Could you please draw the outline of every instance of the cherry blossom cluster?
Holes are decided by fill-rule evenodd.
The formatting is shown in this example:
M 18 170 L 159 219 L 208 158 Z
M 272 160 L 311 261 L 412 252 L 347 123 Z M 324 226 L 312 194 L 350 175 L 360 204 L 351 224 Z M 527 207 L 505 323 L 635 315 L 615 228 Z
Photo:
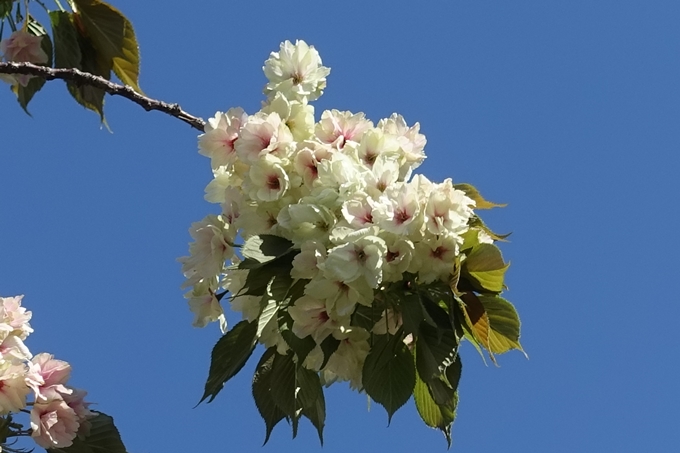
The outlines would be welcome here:
M 49 60 L 48 56 L 41 46 L 43 37 L 33 35 L 22 29 L 14 31 L 7 39 L 0 41 L 0 54 L 3 60 L 9 62 L 28 62 L 38 64 L 45 64 Z M 28 75 L 16 75 L 0 74 L 0 79 L 13 85 L 17 84 L 26 87 L 32 76 Z
M 425 136 L 419 132 L 419 123 L 409 126 L 401 115 L 395 114 L 374 124 L 361 113 L 333 110 L 323 112 L 317 122 L 312 102 L 322 94 L 330 68 L 324 67 L 317 51 L 303 41 L 285 42 L 265 63 L 263 70 L 268 80 L 264 90 L 267 98 L 259 112 L 248 116 L 241 107 L 215 113 L 199 138 L 199 153 L 210 158 L 214 177 L 206 189 L 206 200 L 221 205 L 221 214 L 209 216 L 191 226 L 190 256 L 179 258 L 187 281 L 189 305 L 195 316 L 194 326 L 204 327 L 208 322 L 219 321 L 224 331 L 227 324 L 218 294 L 228 290 L 231 309 L 242 313 L 245 320 L 256 321 L 262 313 L 261 297 L 243 294 L 250 269 L 238 269 L 237 243 L 262 234 L 279 236 L 291 241 L 298 253 L 293 260 L 290 275 L 294 281 L 305 280 L 304 294 L 286 309 L 293 321 L 292 330 L 299 338 L 312 337 L 318 346 L 307 356 L 303 366 L 321 372 L 326 382 L 349 381 L 353 388 L 361 388 L 361 368 L 369 350 L 369 330 L 352 325 L 352 315 L 358 306 L 369 306 L 388 283 L 401 281 L 408 272 L 424 283 L 449 279 L 465 233 L 469 231 L 475 202 L 448 179 L 438 184 L 413 171 L 424 161 Z M 268 347 L 275 346 L 283 355 L 289 348 L 274 317 L 263 329 L 259 341 Z M 401 321 L 398 314 L 387 309 L 372 332 L 379 333 L 396 330 Z M 325 365 L 321 344 L 330 335 L 341 342 Z M 492 241 L 480 231 L 480 241 Z
M 7 416 L 12 413 L 26 412 L 30 405 L 30 416 L 31 436 L 38 445 L 45 448 L 60 448 L 70 446 L 78 434 L 86 435 L 89 429 L 88 418 L 96 415 L 88 410 L 89 403 L 84 401 L 85 391 L 73 388 L 67 385 L 71 370 L 70 366 L 67 362 L 55 359 L 51 354 L 41 353 L 33 356 L 23 342 L 33 330 L 29 324 L 32 313 L 21 306 L 22 296 L 4 298 L 0 297 L 0 416 Z M 30 394 L 34 402 L 27 402 Z

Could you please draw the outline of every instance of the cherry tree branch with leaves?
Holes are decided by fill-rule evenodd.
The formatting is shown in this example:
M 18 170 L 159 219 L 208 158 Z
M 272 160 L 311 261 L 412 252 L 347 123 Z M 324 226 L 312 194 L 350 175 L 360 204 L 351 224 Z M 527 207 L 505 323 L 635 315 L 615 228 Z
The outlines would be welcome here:
M 75 83 L 78 86 L 89 86 L 100 89 L 111 95 L 121 96 L 139 105 L 147 111 L 157 110 L 174 117 L 188 124 L 195 129 L 203 131 L 206 122 L 201 118 L 192 115 L 185 111 L 176 103 L 169 103 L 142 95 L 136 91 L 131 86 L 118 84 L 99 76 L 85 72 L 75 68 L 53 68 L 27 63 L 0 62 L 0 74 L 19 74 L 35 76 L 48 81 L 58 79 Z

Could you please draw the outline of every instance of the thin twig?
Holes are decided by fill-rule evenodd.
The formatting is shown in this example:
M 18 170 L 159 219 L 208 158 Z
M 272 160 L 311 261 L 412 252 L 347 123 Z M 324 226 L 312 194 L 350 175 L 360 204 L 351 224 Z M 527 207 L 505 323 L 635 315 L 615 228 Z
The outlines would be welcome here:
M 104 90 L 107 94 L 121 96 L 130 100 L 148 111 L 158 110 L 181 120 L 200 131 L 204 130 L 205 122 L 202 118 L 194 116 L 182 110 L 179 104 L 171 104 L 147 97 L 137 92 L 132 87 L 114 83 L 102 77 L 73 68 L 64 69 L 60 68 L 52 68 L 26 63 L 0 62 L 0 73 L 9 74 L 23 74 L 35 76 L 48 80 L 60 79 L 80 85 L 87 85 Z

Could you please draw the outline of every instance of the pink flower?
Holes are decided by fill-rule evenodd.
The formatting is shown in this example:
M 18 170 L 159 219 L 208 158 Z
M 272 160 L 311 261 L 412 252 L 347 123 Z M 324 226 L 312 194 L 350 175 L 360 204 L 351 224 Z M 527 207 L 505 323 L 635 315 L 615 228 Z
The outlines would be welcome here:
M 7 39 L 0 41 L 0 53 L 2 53 L 6 61 L 21 62 L 27 62 L 43 64 L 48 62 L 48 56 L 41 47 L 42 37 L 33 35 L 21 29 L 12 33 Z M 14 77 L 17 82 L 23 86 L 27 85 L 32 76 L 26 75 L 15 75 Z
M 40 446 L 46 449 L 51 448 L 61 448 L 71 446 L 79 428 L 78 416 L 74 409 L 67 404 L 62 398 L 55 398 L 44 402 L 36 402 L 31 411 L 30 416 L 33 440 Z
M 80 425 L 78 433 L 81 435 L 88 435 L 91 427 L 91 424 L 88 419 L 97 415 L 89 410 L 91 403 L 83 401 L 88 392 L 81 389 L 71 389 L 72 393 L 69 395 L 63 395 L 63 398 L 69 407 L 73 409 L 77 416 Z
M 28 322 L 31 318 L 32 312 L 27 310 L 21 306 L 23 295 L 5 298 L 0 297 L 0 336 L 3 340 L 8 335 L 14 334 L 23 340 L 33 331 Z
M 69 378 L 71 370 L 70 365 L 64 361 L 54 359 L 52 354 L 44 353 L 40 353 L 34 357 L 29 366 L 29 371 L 26 377 L 26 381 L 28 385 L 35 393 L 36 397 L 36 401 L 43 401 L 54 398 L 56 393 L 60 399 L 62 395 L 71 394 L 72 390 L 68 388 L 64 385 Z
M 26 406 L 26 397 L 30 390 L 25 381 L 25 377 L 26 369 L 24 365 L 12 365 L 8 362 L 4 362 L 0 370 L 0 414 L 6 414 L 10 412 L 18 412 Z

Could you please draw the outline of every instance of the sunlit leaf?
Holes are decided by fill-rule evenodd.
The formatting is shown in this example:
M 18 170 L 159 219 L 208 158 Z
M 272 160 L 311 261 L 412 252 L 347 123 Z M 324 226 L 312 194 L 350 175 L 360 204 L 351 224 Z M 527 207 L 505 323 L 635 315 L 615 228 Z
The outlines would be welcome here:
M 293 245 L 289 240 L 278 236 L 265 234 L 248 237 L 242 249 L 243 257 L 252 259 L 261 263 L 265 263 L 283 255 L 290 251 Z
M 130 86 L 137 91 L 141 93 L 138 82 L 139 76 L 139 48 L 131 22 L 119 11 L 110 5 L 100 0 L 71 0 L 76 7 L 76 13 L 92 42 L 97 53 L 110 62 L 114 72 L 123 83 Z
M 71 446 L 62 448 L 52 448 L 46 450 L 51 453 L 126 453 L 127 451 L 121 439 L 120 434 L 113 422 L 113 418 L 103 413 L 95 411 L 96 416 L 88 420 L 91 425 L 89 434 L 83 438 L 76 437 Z
M 483 243 L 472 248 L 467 257 L 463 262 L 462 271 L 466 277 L 470 277 L 469 281 L 475 290 L 483 292 L 501 292 L 504 288 L 504 275 L 510 263 L 504 263 L 500 250 L 495 245 Z
M 464 304 L 461 311 L 472 336 L 481 346 L 490 351 L 489 339 L 490 331 L 490 326 L 489 319 L 484 307 L 475 294 L 471 293 L 465 293 L 459 297 Z
M 512 233 L 502 234 L 498 234 L 494 232 L 484 223 L 480 217 L 476 216 L 472 216 L 469 222 L 469 226 L 483 231 L 493 239 L 496 241 L 506 242 L 507 236 L 508 238 Z M 471 230 L 477 234 L 479 234 L 475 230 Z
M 468 197 L 472 199 L 476 202 L 475 209 L 489 209 L 497 207 L 504 207 L 508 205 L 504 204 L 499 204 L 488 201 L 484 199 L 476 188 L 470 184 L 464 183 L 454 184 L 453 186 L 455 189 L 463 191 Z
M 416 407 L 421 418 L 427 426 L 441 430 L 446 438 L 449 449 L 451 445 L 451 426 L 455 419 L 457 402 L 458 402 L 457 392 L 453 392 L 453 396 L 446 404 L 438 404 L 434 399 L 426 383 L 418 376 L 415 385 L 413 393 Z
M 254 350 L 257 339 L 256 334 L 258 325 L 254 322 L 250 323 L 244 320 L 240 322 L 224 335 L 218 341 L 214 347 L 211 356 L 211 362 L 208 379 L 205 385 L 205 390 L 199 404 L 209 397 L 211 403 L 227 381 L 241 370 Z
M 403 341 L 403 335 L 400 331 L 396 336 L 376 335 L 371 349 L 365 361 L 362 372 L 362 381 L 367 394 L 386 409 L 389 422 L 396 411 L 407 402 L 413 392 L 416 376 L 413 355 Z
M 523 352 L 522 348 L 519 341 L 520 335 L 520 321 L 517 313 L 513 305 L 509 302 L 501 297 L 488 295 L 480 295 L 478 297 L 488 316 L 490 326 L 489 335 L 489 348 L 492 353 L 501 354 L 513 349 L 517 349 Z

